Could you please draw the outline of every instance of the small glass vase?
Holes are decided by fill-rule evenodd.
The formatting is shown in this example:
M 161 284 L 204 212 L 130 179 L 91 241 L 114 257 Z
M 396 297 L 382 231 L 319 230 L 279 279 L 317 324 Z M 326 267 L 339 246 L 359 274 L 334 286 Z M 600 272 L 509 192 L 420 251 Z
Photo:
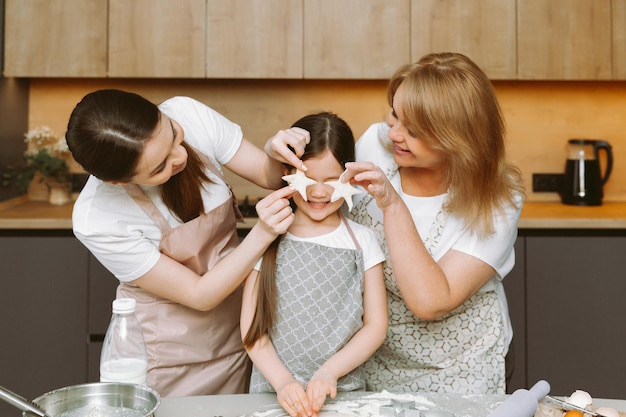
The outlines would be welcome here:
M 64 183 L 52 182 L 47 184 L 49 189 L 49 203 L 53 205 L 62 205 L 66 204 L 71 201 L 71 188 L 69 183 Z

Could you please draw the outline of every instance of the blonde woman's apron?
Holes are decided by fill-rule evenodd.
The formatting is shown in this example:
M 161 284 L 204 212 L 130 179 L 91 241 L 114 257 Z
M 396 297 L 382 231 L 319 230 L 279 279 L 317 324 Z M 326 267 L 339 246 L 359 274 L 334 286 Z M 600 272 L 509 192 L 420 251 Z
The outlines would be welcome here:
M 294 378 L 304 386 L 318 369 L 332 356 L 346 345 L 352 337 L 363 325 L 363 253 L 347 222 L 343 219 L 357 249 L 334 248 L 314 243 L 283 239 L 278 248 L 275 274 L 277 294 L 276 322 L 270 332 L 270 337 L 277 354 Z M 337 380 L 337 390 L 342 391 L 365 390 L 365 377 L 360 367 Z M 273 388 L 257 368 L 253 367 L 250 388 L 250 392 L 274 392 Z
M 128 283 L 121 283 L 117 292 L 117 297 L 131 297 L 137 299 L 137 315 L 143 331 L 148 353 L 148 385 L 164 397 L 243 393 L 247 391 L 251 366 L 241 340 L 239 322 L 242 291 L 241 287 L 210 311 L 201 312 L 151 294 L 138 287 Z M 126 187 L 127 192 L 161 229 L 162 237 L 159 248 L 160 252 L 183 264 L 199 275 L 203 275 L 238 244 L 236 221 L 241 218 L 234 195 L 217 208 L 173 229 L 140 187 L 133 185 Z M 222 177 L 220 173 L 209 164 L 210 170 Z
M 505 348 L 501 307 L 495 291 L 480 291 L 459 307 L 440 319 L 429 321 L 419 319 L 406 306 L 394 277 L 382 222 L 372 218 L 366 207 L 373 200 L 370 194 L 357 203 L 350 214 L 356 222 L 366 225 L 376 232 L 386 257 L 384 270 L 389 312 L 389 324 L 387 336 L 383 344 L 365 365 L 368 390 L 379 391 L 383 389 L 398 392 L 429 392 L 470 394 L 505 393 L 505 368 L 504 364 Z M 431 256 L 440 239 L 446 224 L 446 215 L 443 209 L 437 214 L 424 243 Z M 389 179 L 397 173 L 397 166 L 385 173 Z

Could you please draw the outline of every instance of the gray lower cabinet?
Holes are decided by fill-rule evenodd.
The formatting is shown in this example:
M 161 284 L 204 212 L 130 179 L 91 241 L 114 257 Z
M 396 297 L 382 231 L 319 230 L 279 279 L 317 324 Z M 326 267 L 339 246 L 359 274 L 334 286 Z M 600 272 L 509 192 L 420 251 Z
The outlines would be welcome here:
M 570 395 L 575 389 L 583 389 L 596 398 L 624 398 L 626 394 L 626 355 L 624 351 L 626 344 L 626 231 L 521 230 L 517 245 L 519 257 L 514 271 L 504 280 L 513 323 L 516 361 L 517 365 L 509 392 L 517 388 L 532 386 L 537 380 L 546 379 L 551 385 L 551 395 Z
M 626 284 L 626 236 L 581 235 L 577 236 L 526 236 L 527 320 L 527 362 L 529 383 L 543 378 L 551 383 L 553 395 L 568 395 L 577 389 L 582 389 L 599 398 L 626 398 Z
M 507 392 L 511 393 L 517 389 L 527 387 L 526 376 L 526 349 L 525 336 L 526 314 L 525 271 L 524 253 L 525 247 L 524 242 L 524 238 L 521 237 L 516 240 L 515 251 L 516 260 L 514 269 L 505 277 L 503 282 L 507 296 L 509 311 L 514 333 L 512 344 L 507 359 L 507 369 L 512 367 L 513 371 L 512 377 L 507 386 Z
M 541 378 L 551 383 L 552 395 L 568 395 L 576 389 L 584 389 L 596 398 L 624 398 L 626 394 L 626 300 L 626 231 L 565 231 L 521 230 L 516 245 L 516 266 L 504 280 L 514 332 L 514 373 L 507 392 L 529 387 Z M 102 342 L 111 314 L 111 305 L 118 281 L 99 264 L 69 231 L 0 231 L 0 384 L 30 399 L 55 388 L 99 380 L 98 364 Z M 19 417 L 21 412 L 0 401 L 0 415 Z
M 89 341 L 87 355 L 87 382 L 95 382 L 99 381 L 99 370 L 100 354 L 104 337 L 110 321 L 112 313 L 112 303 L 115 298 L 116 291 L 119 281 L 107 270 L 90 253 L 89 258 L 89 328 L 88 333 Z
M 69 231 L 0 231 L 0 385 L 5 387 L 31 400 L 48 391 L 65 386 L 88 382 L 88 363 L 94 359 L 89 356 L 90 332 L 94 322 L 105 320 L 107 325 L 110 318 L 111 302 L 114 296 L 110 282 L 101 285 L 100 281 L 104 282 L 104 273 L 97 279 L 92 270 L 97 262 Z M 0 400 L 0 416 L 22 416 L 20 411 Z M 114 285 L 117 281 L 109 276 Z

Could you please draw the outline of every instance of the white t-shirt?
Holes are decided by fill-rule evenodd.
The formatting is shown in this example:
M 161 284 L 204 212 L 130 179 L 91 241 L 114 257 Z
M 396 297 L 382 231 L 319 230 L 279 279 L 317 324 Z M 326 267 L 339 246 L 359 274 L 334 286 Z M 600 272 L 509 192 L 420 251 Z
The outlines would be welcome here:
M 126 192 L 121 185 L 111 185 L 91 175 L 75 203 L 72 218 L 74 234 L 106 268 L 121 281 L 132 281 L 147 273 L 156 263 L 161 255 L 158 249 L 161 238 L 161 233 L 158 227 Z M 240 147 L 243 137 L 240 127 L 205 105 L 188 97 L 173 97 L 159 105 L 160 111 L 181 125 L 184 133 L 184 141 L 209 158 L 220 170 L 222 165 L 229 162 Z M 206 174 L 214 183 L 205 185 L 202 193 L 205 211 L 209 211 L 225 202 L 230 196 L 228 186 L 207 169 Z M 160 197 L 158 186 L 141 186 L 172 227 L 180 226 L 181 222 L 169 212 Z
M 375 233 L 365 226 L 356 223 L 348 219 L 348 221 L 356 239 L 360 246 L 363 254 L 364 270 L 365 271 L 384 261 L 385 257 Z M 284 239 L 313 243 L 329 247 L 344 249 L 356 249 L 354 242 L 348 231 L 343 221 L 339 226 L 329 233 L 313 237 L 299 237 L 287 232 Z M 255 266 L 255 270 L 260 270 L 261 260 L 259 260 Z
M 512 332 L 504 290 L 501 280 L 511 271 L 515 263 L 514 244 L 517 237 L 517 227 L 522 205 L 522 196 L 517 196 L 517 208 L 508 207 L 503 215 L 497 215 L 495 219 L 495 234 L 485 238 L 480 238 L 469 230 L 462 219 L 453 215 L 448 215 L 443 233 L 433 253 L 433 258 L 437 261 L 452 249 L 465 253 L 481 260 L 495 269 L 496 273 L 480 291 L 494 290 L 498 294 L 503 311 L 503 317 L 505 328 L 505 343 L 509 343 L 512 337 Z M 395 164 L 393 156 L 386 146 L 390 140 L 386 137 L 386 123 L 378 123 L 369 127 L 356 144 L 356 161 L 371 161 L 387 173 Z M 422 240 L 428 236 L 432 225 L 448 194 L 431 197 L 416 197 L 405 194 L 402 190 L 400 177 L 397 173 L 391 178 L 391 182 L 407 206 Z M 382 222 L 382 213 L 373 200 L 366 207 L 372 218 Z M 355 196 L 354 200 L 355 204 L 368 195 L 362 193 Z

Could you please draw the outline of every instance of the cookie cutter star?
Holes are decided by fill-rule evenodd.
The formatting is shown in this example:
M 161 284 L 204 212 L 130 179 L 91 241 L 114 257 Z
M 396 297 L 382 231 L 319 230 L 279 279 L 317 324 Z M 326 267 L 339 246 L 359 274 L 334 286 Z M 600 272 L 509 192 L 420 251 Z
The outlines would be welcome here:
M 348 209 L 351 210 L 353 205 L 352 196 L 358 194 L 362 193 L 362 191 L 353 186 L 348 182 L 342 182 L 341 179 L 342 174 L 337 181 L 328 181 L 323 184 L 331 185 L 334 189 L 333 193 L 331 197 L 331 202 L 334 202 L 344 197 L 344 201 L 348 204 Z
M 302 170 L 297 170 L 295 174 L 288 175 L 281 177 L 285 181 L 299 192 L 305 201 L 308 201 L 307 196 L 306 190 L 307 186 L 316 184 L 317 182 L 312 179 L 308 178 Z

